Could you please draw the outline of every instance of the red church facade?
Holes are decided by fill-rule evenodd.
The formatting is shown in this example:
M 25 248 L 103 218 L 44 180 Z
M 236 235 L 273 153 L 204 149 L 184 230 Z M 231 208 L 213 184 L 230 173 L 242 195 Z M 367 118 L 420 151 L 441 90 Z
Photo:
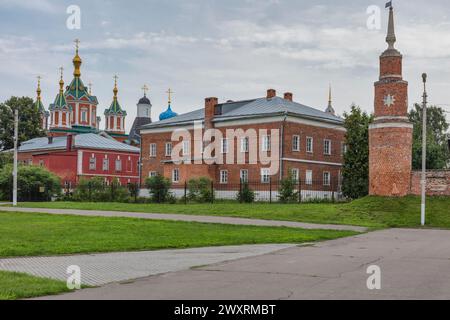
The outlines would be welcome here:
M 126 184 L 139 182 L 139 149 L 95 134 L 81 134 L 83 135 L 61 137 L 39 138 L 28 141 L 21 146 L 19 152 L 19 161 L 23 164 L 41 166 L 46 168 L 55 174 L 60 177 L 61 181 L 64 186 L 74 186 L 82 179 L 89 179 L 95 177 L 102 177 L 107 185 L 114 180 L 118 180 L 122 186 Z M 101 139 L 101 143 L 97 142 Z

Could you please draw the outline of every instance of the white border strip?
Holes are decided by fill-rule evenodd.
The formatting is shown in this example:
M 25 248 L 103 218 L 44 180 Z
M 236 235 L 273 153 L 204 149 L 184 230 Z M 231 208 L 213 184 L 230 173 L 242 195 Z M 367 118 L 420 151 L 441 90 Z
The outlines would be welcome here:
M 139 178 L 139 176 L 126 176 L 106 174 L 92 174 L 82 173 L 84 174 L 79 174 L 79 176 L 93 176 L 106 177 L 123 178 Z
M 300 159 L 288 158 L 284 158 L 281 160 L 285 161 L 296 162 L 313 164 L 326 165 L 337 166 L 341 167 L 344 165 L 341 163 L 336 163 L 319 161 Z
M 413 129 L 413 124 L 408 123 L 404 123 L 393 122 L 389 123 L 379 123 L 371 124 L 369 127 L 370 130 L 374 129 L 391 128 L 404 128 Z

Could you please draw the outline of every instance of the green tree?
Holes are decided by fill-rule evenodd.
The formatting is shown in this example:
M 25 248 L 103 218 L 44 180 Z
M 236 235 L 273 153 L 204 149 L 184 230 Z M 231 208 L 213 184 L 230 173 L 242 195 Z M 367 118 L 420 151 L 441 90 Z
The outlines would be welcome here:
M 445 112 L 442 108 L 434 106 L 427 107 L 427 169 L 444 169 L 449 159 L 448 143 L 446 133 L 449 128 L 449 125 L 446 120 Z M 423 117 L 422 106 L 416 103 L 414 109 L 410 111 L 409 116 L 410 121 L 414 124 L 413 139 L 413 144 L 412 165 L 415 170 L 421 169 L 422 165 L 422 143 Z
M 40 115 L 32 98 L 26 97 L 12 97 L 0 105 L 0 150 L 6 150 L 14 148 L 14 117 L 13 113 L 6 105 L 10 106 L 13 110 L 18 109 L 19 111 L 19 142 L 26 141 L 38 137 L 45 136 L 45 131 L 41 129 L 40 120 Z
M 36 166 L 19 166 L 18 177 L 18 197 L 20 201 L 33 200 L 44 201 L 49 200 L 53 195 L 58 196 L 61 192 L 61 183 L 59 177 L 58 177 L 44 168 Z M 0 200 L 7 200 L 10 198 L 13 185 L 12 176 L 12 165 L 8 164 L 4 168 L 0 170 Z
M 248 182 L 243 182 L 237 196 L 237 200 L 242 203 L 253 203 L 255 200 L 256 195 L 254 191 L 252 190 L 251 189 Z
M 342 172 L 343 176 L 343 180 L 342 187 L 344 196 L 352 199 L 356 199 L 368 195 L 369 185 L 369 126 L 373 117 L 362 111 L 360 107 L 352 105 L 350 113 L 344 113 L 344 125 L 347 131 L 345 139 L 346 147 L 346 151 L 344 157 L 344 164 Z
M 281 181 L 279 189 L 279 193 L 278 197 L 280 201 L 280 202 L 285 203 L 293 202 L 297 202 L 299 198 L 299 192 L 295 190 L 298 185 L 298 181 L 295 180 L 292 171 L 290 171 L 289 176 L 289 177 L 282 180 Z
M 172 200 L 170 190 L 171 185 L 171 181 L 161 175 L 157 175 L 149 178 L 145 181 L 145 185 L 149 190 L 152 202 L 159 203 L 163 203 Z
M 0 153 L 0 170 L 5 166 L 12 163 L 13 161 L 13 153 L 9 152 Z
M 188 189 L 189 191 L 188 195 L 188 199 L 193 201 L 197 201 L 201 203 L 211 202 L 214 196 L 211 185 L 213 181 L 206 177 L 201 177 L 197 179 L 192 179 L 188 181 Z

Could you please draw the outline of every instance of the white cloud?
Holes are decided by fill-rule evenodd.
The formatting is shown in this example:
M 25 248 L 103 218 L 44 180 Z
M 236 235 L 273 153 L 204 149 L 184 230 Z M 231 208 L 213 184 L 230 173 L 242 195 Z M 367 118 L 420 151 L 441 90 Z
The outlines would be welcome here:
M 53 13 L 57 11 L 57 8 L 51 1 L 47 0 L 30 0 L 32 1 L 26 0 L 27 1 L 19 0 L 0 0 L 0 7 L 15 8 L 17 8 L 27 10 L 39 11 Z

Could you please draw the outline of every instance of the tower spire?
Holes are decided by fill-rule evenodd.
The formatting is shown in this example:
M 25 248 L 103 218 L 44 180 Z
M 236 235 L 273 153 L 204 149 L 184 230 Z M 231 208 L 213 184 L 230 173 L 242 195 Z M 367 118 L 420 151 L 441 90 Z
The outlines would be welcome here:
M 329 95 L 328 106 L 331 107 L 332 105 L 332 92 L 331 83 L 329 86 Z
M 329 92 L 328 105 L 326 110 L 325 111 L 325 112 L 330 114 L 335 115 L 335 111 L 332 105 L 332 88 L 330 83 L 329 88 Z
M 388 50 L 395 50 L 394 45 L 396 41 L 395 28 L 394 19 L 394 15 L 392 3 L 390 3 L 389 10 L 389 17 L 388 30 L 387 34 L 386 41 L 388 44 Z
M 79 55 L 79 47 L 80 41 L 79 39 L 75 39 L 76 51 L 75 57 L 73 58 L 74 72 L 74 77 L 79 78 L 81 75 L 80 66 L 81 68 L 82 61 Z
M 37 76 L 38 82 L 37 91 L 36 89 L 37 95 L 37 100 L 40 101 L 41 99 L 41 92 L 42 92 L 40 87 L 40 83 L 42 78 L 41 76 Z
M 64 68 L 62 67 L 59 68 L 60 72 L 60 83 L 59 81 L 60 87 L 60 94 L 63 94 L 64 90 L 64 85 L 63 74 Z
M 117 84 L 118 76 L 116 75 L 113 77 L 115 81 L 114 89 L 113 90 L 114 96 L 114 100 L 117 100 L 118 89 Z

